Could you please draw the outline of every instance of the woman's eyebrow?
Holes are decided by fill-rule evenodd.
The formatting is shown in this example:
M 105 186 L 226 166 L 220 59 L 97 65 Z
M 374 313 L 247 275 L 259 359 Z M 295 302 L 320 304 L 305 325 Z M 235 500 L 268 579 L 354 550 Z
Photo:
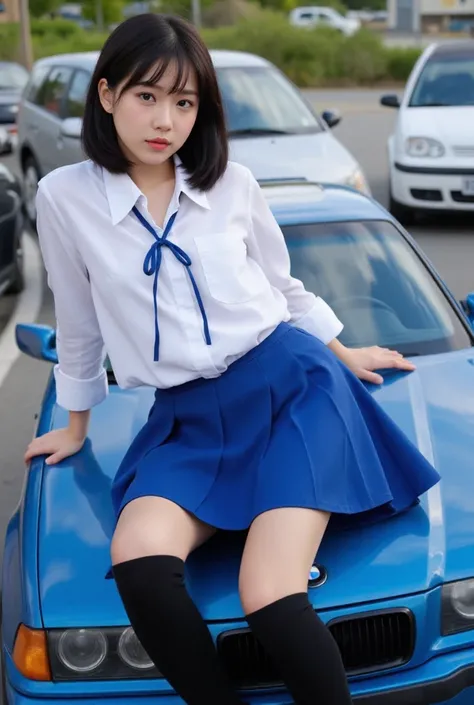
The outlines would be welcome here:
M 149 87 L 154 88 L 158 90 L 164 91 L 164 88 L 158 84 L 150 80 L 150 81 L 143 80 L 134 85 L 138 86 Z M 198 96 L 198 91 L 194 89 L 188 88 L 184 88 L 175 92 L 184 95 L 191 95 Z

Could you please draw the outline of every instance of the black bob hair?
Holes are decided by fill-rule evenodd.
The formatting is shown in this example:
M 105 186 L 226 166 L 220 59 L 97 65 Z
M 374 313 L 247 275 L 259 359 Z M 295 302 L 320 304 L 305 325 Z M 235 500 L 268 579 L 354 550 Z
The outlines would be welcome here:
M 228 142 L 222 100 L 212 60 L 207 49 L 194 26 L 182 18 L 169 15 L 146 13 L 127 19 L 115 29 L 105 42 L 96 65 L 87 94 L 82 129 L 82 142 L 85 153 L 93 162 L 113 173 L 127 173 L 132 165 L 125 156 L 120 147 L 112 115 L 103 109 L 99 99 L 98 86 L 101 79 L 105 79 L 112 90 L 125 81 L 122 92 L 139 83 L 150 71 L 155 70 L 150 82 L 158 81 L 171 61 L 176 61 L 177 71 L 173 92 L 177 92 L 185 86 L 190 68 L 194 70 L 197 77 L 199 100 L 198 113 L 192 132 L 178 154 L 187 173 L 187 180 L 191 187 L 204 191 L 211 189 L 223 174 L 226 168 L 228 159 Z

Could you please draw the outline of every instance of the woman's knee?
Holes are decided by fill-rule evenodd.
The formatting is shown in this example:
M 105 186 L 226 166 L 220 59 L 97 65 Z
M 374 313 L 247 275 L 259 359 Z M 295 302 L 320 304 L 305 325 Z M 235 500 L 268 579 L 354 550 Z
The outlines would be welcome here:
M 295 592 L 293 588 L 289 589 L 276 585 L 270 581 L 261 582 L 257 583 L 253 581 L 243 580 L 239 580 L 239 592 L 241 604 L 245 615 L 249 615 L 269 605 L 274 603 L 280 599 Z
M 192 551 L 211 537 L 215 530 L 202 522 L 171 501 L 158 497 L 150 497 L 146 496 L 132 501 L 124 507 L 118 520 L 112 540 L 110 551 L 113 565 L 129 560 L 150 555 L 169 555 L 178 557 L 185 561 Z

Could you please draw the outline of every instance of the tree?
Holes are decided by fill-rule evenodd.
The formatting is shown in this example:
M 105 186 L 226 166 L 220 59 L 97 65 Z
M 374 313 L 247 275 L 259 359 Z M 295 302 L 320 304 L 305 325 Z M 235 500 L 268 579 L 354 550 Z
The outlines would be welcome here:
M 83 14 L 84 18 L 94 21 L 98 25 L 98 29 L 102 30 L 109 25 L 119 22 L 123 20 L 123 14 L 124 0 L 83 0 L 82 4 Z
M 61 3 L 61 0 L 29 0 L 29 8 L 31 16 L 35 18 L 39 18 L 45 15 L 49 14 L 53 14 L 59 7 Z
M 386 10 L 387 6 L 387 0 L 345 0 L 345 4 L 347 5 L 348 9 L 355 10 L 367 10 L 371 11 L 376 10 Z

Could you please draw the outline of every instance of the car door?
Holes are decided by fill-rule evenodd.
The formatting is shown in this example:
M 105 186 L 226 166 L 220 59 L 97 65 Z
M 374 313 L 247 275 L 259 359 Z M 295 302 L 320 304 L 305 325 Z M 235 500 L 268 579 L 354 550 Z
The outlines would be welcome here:
M 40 89 L 34 108 L 30 114 L 31 143 L 35 154 L 39 162 L 42 175 L 46 174 L 62 164 L 62 156 L 61 123 L 63 118 L 65 97 L 74 71 L 71 67 L 58 65 L 53 67 Z
M 74 72 L 65 97 L 63 115 L 64 119 L 71 118 L 82 120 L 84 112 L 86 98 L 92 74 L 87 69 L 79 68 Z M 59 139 L 60 148 L 58 151 L 58 159 L 62 162 L 57 166 L 74 163 L 81 161 L 85 158 L 82 148 L 80 138 L 62 135 Z

